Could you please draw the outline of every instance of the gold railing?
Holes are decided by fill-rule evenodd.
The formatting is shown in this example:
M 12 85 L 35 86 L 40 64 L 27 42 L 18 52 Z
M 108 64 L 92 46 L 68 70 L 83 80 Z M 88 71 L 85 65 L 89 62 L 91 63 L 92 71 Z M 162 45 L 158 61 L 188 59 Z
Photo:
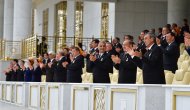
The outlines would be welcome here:
M 2 39 L 0 39 L 0 58 L 1 60 L 5 59 L 5 41 Z
M 37 36 L 34 35 L 34 36 L 26 38 L 23 40 L 22 41 L 22 58 L 35 57 L 37 56 Z
M 39 55 L 40 54 L 41 56 L 44 52 L 45 53 L 49 51 L 53 51 L 56 52 L 61 49 L 65 47 L 69 47 L 73 45 L 76 46 L 77 46 L 76 41 L 76 37 L 66 37 L 66 40 L 64 37 L 56 36 L 35 36 L 27 38 L 22 41 L 22 58 L 35 57 Z M 83 46 L 83 49 L 87 51 L 89 50 L 89 43 L 95 38 L 78 38 L 81 42 Z M 109 39 L 99 38 L 99 40 L 107 40 L 111 41 L 113 39 L 111 38 Z M 46 38 L 45 42 L 44 40 L 43 42 L 43 38 Z M 62 40 L 65 40 L 65 42 L 62 42 Z
M 76 37 L 66 37 L 66 40 L 64 37 L 56 36 L 38 36 L 34 35 L 24 39 L 21 41 L 11 41 L 0 39 L 0 60 L 7 60 L 16 59 L 25 59 L 31 57 L 38 57 L 40 53 L 41 55 L 46 52 L 52 51 L 56 52 L 61 49 L 65 47 L 69 47 L 73 45 L 76 46 L 77 46 L 76 41 Z M 89 38 L 77 38 L 81 42 L 83 46 L 83 50 L 88 51 L 90 42 L 94 39 L 93 37 L 91 38 L 87 37 Z M 108 39 L 100 38 L 97 39 L 102 40 L 107 40 L 112 41 L 112 38 Z M 63 39 L 66 42 L 62 42 Z M 46 38 L 46 40 L 43 39 Z

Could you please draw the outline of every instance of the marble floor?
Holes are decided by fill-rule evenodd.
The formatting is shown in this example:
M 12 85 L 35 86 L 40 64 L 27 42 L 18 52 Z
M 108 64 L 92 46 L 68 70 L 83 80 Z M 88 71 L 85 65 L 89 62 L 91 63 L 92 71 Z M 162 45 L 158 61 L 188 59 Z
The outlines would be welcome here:
M 23 107 L 20 107 L 15 105 L 2 102 L 0 102 L 0 110 L 31 110 Z

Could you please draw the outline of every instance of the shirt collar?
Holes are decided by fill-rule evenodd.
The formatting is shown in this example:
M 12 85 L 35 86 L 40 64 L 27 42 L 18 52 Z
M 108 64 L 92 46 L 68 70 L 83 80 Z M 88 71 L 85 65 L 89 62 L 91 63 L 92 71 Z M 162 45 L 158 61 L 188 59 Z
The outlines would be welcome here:
M 74 56 L 75 60 L 80 54 L 78 55 L 75 57 Z
M 154 44 L 154 43 L 147 49 L 150 50 L 151 50 L 151 49 Z
M 53 58 L 52 60 L 51 58 L 51 62 L 55 59 Z
M 99 53 L 100 57 L 101 56 L 105 53 Z
M 58 60 L 60 60 L 65 56 L 63 56 Z
M 97 48 L 94 48 L 95 51 L 98 47 L 95 47 Z
M 170 46 L 174 41 L 168 44 Z

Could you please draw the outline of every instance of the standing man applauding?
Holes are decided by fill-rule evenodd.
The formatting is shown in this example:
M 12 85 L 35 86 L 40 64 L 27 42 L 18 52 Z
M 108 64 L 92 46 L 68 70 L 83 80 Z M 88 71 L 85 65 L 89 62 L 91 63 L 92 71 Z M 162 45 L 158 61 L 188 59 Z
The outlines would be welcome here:
M 132 47 L 133 43 L 133 42 L 129 40 L 125 40 L 123 43 L 123 45 L 124 53 L 123 53 L 118 57 L 119 56 L 112 55 L 112 61 L 114 62 L 114 66 L 118 71 L 119 69 L 119 76 L 118 83 L 132 83 L 132 84 L 136 83 L 136 77 L 137 67 L 133 61 L 132 61 L 131 57 L 127 52 L 127 48 L 131 48 L 132 50 L 133 46 Z
M 134 63 L 143 70 L 143 78 L 144 84 L 165 84 L 165 80 L 163 64 L 163 53 L 160 47 L 159 47 L 155 44 L 155 40 L 156 38 L 154 34 L 150 33 L 149 33 L 145 35 L 144 40 L 146 47 L 147 51 L 142 57 L 142 53 L 140 52 L 135 51 L 129 48 L 127 48 L 128 53 L 130 54 L 132 58 Z
M 109 69 L 111 65 L 112 67 L 112 62 L 110 57 L 107 55 L 106 50 L 106 43 L 102 41 L 98 44 L 98 47 L 99 53 L 94 55 L 95 54 L 91 54 L 90 57 L 90 67 L 92 68 L 93 74 L 93 82 L 96 83 L 110 83 L 109 73 Z
M 69 65 L 68 62 L 64 62 L 62 63 L 63 67 L 67 68 L 67 82 L 77 83 L 81 83 L 82 81 L 81 74 L 82 76 L 82 69 L 84 66 L 84 58 L 81 54 L 80 56 L 80 49 L 78 47 L 74 47 L 72 50 L 72 54 L 70 54 L 70 58 L 71 62 Z

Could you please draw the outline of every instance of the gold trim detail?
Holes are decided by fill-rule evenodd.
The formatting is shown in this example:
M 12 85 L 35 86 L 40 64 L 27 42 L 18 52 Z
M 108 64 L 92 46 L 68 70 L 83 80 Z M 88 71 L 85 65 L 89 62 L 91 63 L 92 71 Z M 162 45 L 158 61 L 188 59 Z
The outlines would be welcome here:
M 176 110 L 176 96 L 190 96 L 190 92 L 188 91 L 174 91 L 172 97 L 172 110 Z
M 50 89 L 52 88 L 57 89 L 59 89 L 59 86 L 48 86 L 48 110 L 50 110 Z M 59 98 L 58 101 L 59 103 Z M 58 90 L 58 91 L 59 91 L 60 90 Z
M 38 85 L 30 85 L 29 89 L 30 87 L 30 92 L 29 96 L 30 94 L 29 99 L 29 106 L 33 108 L 37 108 L 38 107 L 32 106 L 31 105 L 31 88 L 33 87 L 37 87 L 38 90 Z
M 73 87 L 73 92 L 72 96 L 73 94 L 72 105 L 72 110 L 75 110 L 75 94 L 77 90 L 85 91 L 89 91 L 89 87 Z M 89 104 L 88 107 L 89 109 Z
M 18 103 L 18 99 L 17 101 L 18 93 L 17 95 L 18 91 L 18 87 L 23 87 L 23 85 L 16 85 L 16 94 L 15 101 L 17 104 L 21 104 L 23 103 Z
M 108 30 L 109 26 L 108 28 L 109 22 L 109 3 L 102 3 L 101 8 L 101 38 L 107 39 L 108 37 Z
M 45 110 L 46 100 L 46 86 L 40 86 L 40 110 Z
M 94 103 L 93 109 L 96 110 L 105 110 L 106 109 L 106 105 L 104 104 L 106 104 L 105 100 L 106 102 L 105 93 L 106 92 L 105 88 L 101 87 L 103 88 L 94 88 L 94 92 L 93 97 L 94 101 L 93 99 Z

